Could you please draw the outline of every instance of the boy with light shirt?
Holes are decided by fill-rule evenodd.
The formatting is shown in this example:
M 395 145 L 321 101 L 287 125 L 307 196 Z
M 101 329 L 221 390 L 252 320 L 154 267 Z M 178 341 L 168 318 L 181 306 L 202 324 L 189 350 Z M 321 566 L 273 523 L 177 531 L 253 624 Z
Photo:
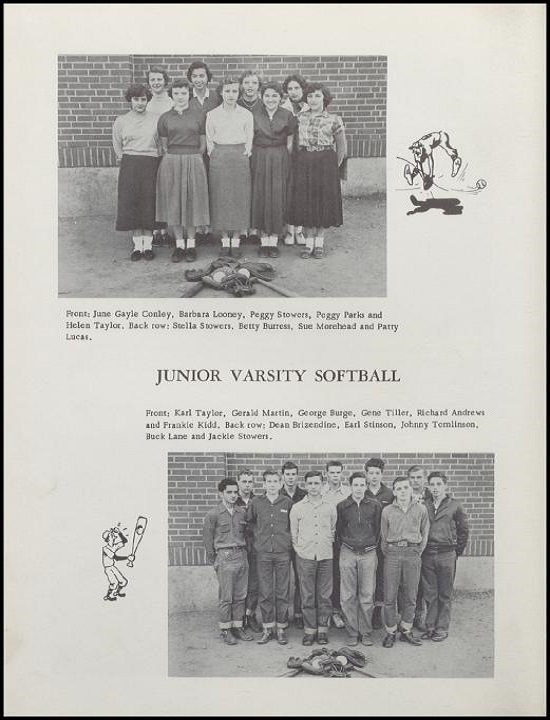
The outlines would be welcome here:
M 335 533 L 337 512 L 333 505 L 324 498 L 321 492 L 322 484 L 322 472 L 317 470 L 306 472 L 305 479 L 307 497 L 292 506 L 290 517 L 292 543 L 297 555 L 297 561 L 303 612 L 305 633 L 301 644 L 307 646 L 312 646 L 316 638 L 319 644 L 328 644 L 328 628 L 331 614 L 332 572 L 332 549 Z
M 372 615 L 374 604 L 375 579 L 377 564 L 377 549 L 380 531 L 380 520 L 382 509 L 378 502 L 366 496 L 366 475 L 362 472 L 354 472 L 350 479 L 351 495 L 337 505 L 337 518 L 336 535 L 341 544 L 340 555 L 341 598 L 348 638 L 347 644 L 354 647 L 360 641 L 367 646 L 372 645 Z
M 244 508 L 236 505 L 238 494 L 238 485 L 235 479 L 225 478 L 217 485 L 222 500 L 206 514 L 203 531 L 203 538 L 208 561 L 214 565 L 219 585 L 219 624 L 223 641 L 229 645 L 236 645 L 236 639 L 251 641 L 252 637 L 243 627 L 248 577 L 248 565 L 245 534 L 246 530 L 246 514 Z
M 431 499 L 431 494 L 426 484 L 426 472 L 420 465 L 413 465 L 407 471 L 407 475 L 411 481 L 413 493 L 413 500 L 424 503 L 427 499 Z M 419 631 L 424 632 L 426 629 L 423 618 L 424 612 L 423 590 L 422 581 L 420 578 L 417 595 L 414 625 Z M 401 602 L 399 599 L 397 607 L 401 608 Z
M 448 494 L 447 478 L 443 472 L 435 471 L 428 476 L 428 480 L 432 499 L 425 502 L 430 521 L 429 535 L 426 549 L 422 557 L 422 582 L 425 600 L 427 605 L 426 631 L 421 637 L 437 642 L 443 641 L 448 637 L 451 615 L 452 594 L 455 575 L 457 557 L 463 554 L 467 544 L 469 535 L 468 518 L 461 504 Z
M 379 502 L 382 508 L 389 504 L 393 503 L 394 499 L 393 491 L 382 482 L 382 478 L 385 466 L 384 461 L 379 458 L 370 458 L 365 464 L 364 468 L 367 475 L 367 485 L 366 496 Z M 379 629 L 383 627 L 383 622 L 382 613 L 384 602 L 384 556 L 379 546 L 377 550 L 378 562 L 376 573 L 375 604 L 372 620 L 373 629 Z
M 282 482 L 278 473 L 273 470 L 267 470 L 263 473 L 265 494 L 252 499 L 247 510 L 247 522 L 253 537 L 253 545 L 257 560 L 259 587 L 259 602 L 263 625 L 263 635 L 257 644 L 265 644 L 274 638 L 275 628 L 278 644 L 287 645 L 286 629 L 288 624 L 291 538 L 289 517 L 293 502 L 281 492 Z
M 326 482 L 323 487 L 322 492 L 325 499 L 337 507 L 338 503 L 350 496 L 351 490 L 348 482 L 342 480 L 343 464 L 339 461 L 330 461 L 326 463 L 325 472 Z M 333 545 L 333 589 L 331 598 L 332 606 L 332 622 L 336 628 L 344 628 L 344 623 L 340 598 L 340 571 L 339 564 L 340 550 L 339 541 L 336 539 Z
M 308 494 L 305 490 L 298 486 L 298 467 L 295 463 L 288 461 L 282 465 L 282 479 L 283 483 L 281 493 L 285 495 L 291 499 L 293 505 L 302 500 Z M 303 620 L 301 604 L 300 588 L 295 550 L 291 549 L 291 561 L 293 573 L 294 587 L 294 597 L 293 601 L 294 615 L 294 624 L 298 629 L 303 629 Z
M 380 543 L 384 558 L 384 615 L 386 634 L 383 643 L 384 648 L 393 648 L 398 628 L 397 623 L 397 598 L 400 591 L 402 600 L 400 639 L 416 646 L 421 645 L 421 640 L 413 635 L 412 630 L 416 604 L 416 598 L 421 568 L 421 556 L 428 540 L 429 526 L 428 512 L 425 506 L 412 498 L 412 486 L 409 477 L 397 477 L 393 483 L 394 503 L 388 505 L 382 510 Z
M 248 562 L 249 567 L 247 595 L 245 605 L 246 609 L 244 619 L 244 627 L 256 633 L 263 631 L 256 617 L 256 611 L 258 603 L 258 579 L 256 555 L 250 538 L 248 538 L 247 548 Z M 254 483 L 252 472 L 249 468 L 239 468 L 237 479 L 239 490 L 239 494 L 235 505 L 247 508 L 254 495 L 253 491 Z

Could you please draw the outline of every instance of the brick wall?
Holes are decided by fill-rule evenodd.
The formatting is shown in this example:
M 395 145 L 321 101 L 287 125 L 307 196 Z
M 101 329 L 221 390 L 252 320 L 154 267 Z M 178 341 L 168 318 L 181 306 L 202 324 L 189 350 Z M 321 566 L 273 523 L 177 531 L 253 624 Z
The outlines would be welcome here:
M 206 454 L 168 453 L 169 565 L 200 565 L 205 563 L 202 535 L 203 520 L 207 510 L 218 502 L 217 483 L 225 476 L 235 477 L 239 467 L 245 465 L 253 470 L 256 483 L 255 490 L 260 491 L 262 484 L 261 473 L 268 468 L 280 469 L 284 461 L 291 460 L 298 465 L 301 479 L 308 469 L 323 468 L 327 460 L 336 459 L 343 463 L 345 477 L 358 470 L 363 470 L 364 462 L 370 457 L 381 457 L 386 463 L 384 475 L 388 483 L 397 475 L 404 475 L 411 465 L 420 464 L 428 471 L 440 469 L 446 473 L 451 493 L 463 504 L 470 520 L 470 539 L 465 554 L 476 556 L 492 556 L 494 552 L 494 456 L 490 454 L 464 454 L 384 453 L 371 452 L 362 454 L 333 454 L 319 453 L 286 455 L 282 454 Z
M 154 64 L 164 67 L 172 78 L 184 75 L 188 66 L 198 56 L 170 55 L 64 55 L 58 57 L 59 116 L 58 133 L 59 167 L 101 167 L 115 165 L 115 160 L 111 145 L 111 129 L 115 118 L 129 109 L 123 95 L 130 82 L 144 82 L 147 68 Z M 288 75 L 298 71 L 308 79 L 326 83 L 335 96 L 330 109 L 341 115 L 345 123 L 349 157 L 386 157 L 386 108 L 387 58 L 382 56 L 285 56 L 263 55 L 236 56 L 206 55 L 200 58 L 207 62 L 214 75 L 213 86 L 226 72 L 239 73 L 246 69 L 259 69 L 266 79 L 282 81 Z

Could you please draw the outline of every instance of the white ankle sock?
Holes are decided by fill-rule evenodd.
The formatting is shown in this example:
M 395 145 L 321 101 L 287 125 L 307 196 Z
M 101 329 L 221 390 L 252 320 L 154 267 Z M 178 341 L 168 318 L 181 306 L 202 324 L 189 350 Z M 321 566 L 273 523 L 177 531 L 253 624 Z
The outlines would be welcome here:
M 193 237 L 187 239 L 187 248 L 194 248 L 196 243 L 196 241 L 195 237 Z
M 142 237 L 143 247 L 143 251 L 150 250 L 152 249 L 152 235 L 147 235 L 149 236 L 144 236 Z
M 186 247 L 186 243 L 185 239 L 181 238 L 176 238 L 176 247 L 181 249 L 185 249 Z
M 240 238 L 237 234 L 237 236 L 233 236 L 231 239 L 231 247 L 238 248 L 240 245 Z
M 314 238 L 310 237 L 306 237 L 308 238 L 305 238 L 305 245 L 309 250 L 313 250 L 314 244 Z
M 230 240 L 228 236 L 227 235 L 223 235 L 221 239 L 222 247 L 230 247 Z
M 324 245 L 324 237 L 322 236 L 316 236 L 314 239 L 314 246 L 317 247 L 321 247 L 321 249 Z
M 143 248 L 143 244 L 142 237 L 140 236 L 133 236 L 132 238 L 134 245 L 134 251 L 137 251 L 142 252 Z

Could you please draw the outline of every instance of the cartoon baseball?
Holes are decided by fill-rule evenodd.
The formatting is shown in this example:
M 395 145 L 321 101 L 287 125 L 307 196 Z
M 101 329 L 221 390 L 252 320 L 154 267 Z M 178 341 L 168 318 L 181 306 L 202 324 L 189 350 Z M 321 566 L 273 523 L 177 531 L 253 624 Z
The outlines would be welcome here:
M 147 517 L 139 516 L 136 522 L 134 533 L 131 553 L 128 557 L 127 567 L 133 567 L 133 562 L 135 559 L 135 555 L 141 541 L 144 533 L 147 526 Z

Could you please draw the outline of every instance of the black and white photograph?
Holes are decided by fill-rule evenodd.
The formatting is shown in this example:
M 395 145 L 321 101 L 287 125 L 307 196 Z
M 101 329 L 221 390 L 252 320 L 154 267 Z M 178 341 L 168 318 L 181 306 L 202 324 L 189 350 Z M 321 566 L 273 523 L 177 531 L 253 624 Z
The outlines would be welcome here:
M 477 678 L 493 676 L 494 455 L 477 453 L 305 453 L 301 454 L 189 453 L 168 453 L 168 639 L 170 676 L 247 677 L 398 677 Z
M 376 55 L 175 55 L 59 55 L 58 60 L 58 127 L 59 297 L 115 298 L 216 297 L 384 297 L 386 293 L 386 139 L 387 57 Z

